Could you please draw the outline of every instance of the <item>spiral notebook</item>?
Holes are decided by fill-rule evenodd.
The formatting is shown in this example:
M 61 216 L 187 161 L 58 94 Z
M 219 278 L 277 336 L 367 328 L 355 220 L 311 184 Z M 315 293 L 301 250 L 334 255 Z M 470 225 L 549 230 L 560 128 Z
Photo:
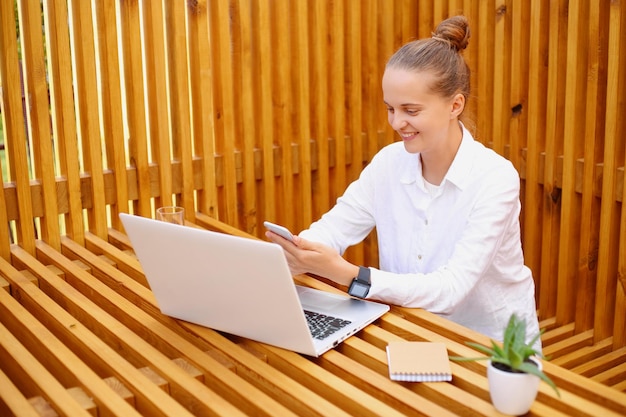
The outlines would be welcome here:
M 420 382 L 436 382 L 451 381 L 452 377 L 451 367 L 445 343 L 431 342 L 412 342 L 404 341 L 402 342 L 390 342 L 387 347 L 387 354 L 390 379 L 397 381 Z

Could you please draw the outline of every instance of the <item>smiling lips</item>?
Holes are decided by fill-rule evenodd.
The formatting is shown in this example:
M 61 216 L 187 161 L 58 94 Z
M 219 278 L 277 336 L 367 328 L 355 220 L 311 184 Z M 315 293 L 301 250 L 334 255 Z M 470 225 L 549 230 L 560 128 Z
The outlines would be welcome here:
M 399 133 L 403 140 L 408 140 L 412 139 L 417 136 L 418 132 L 413 132 L 407 133 L 403 132 L 399 132 Z

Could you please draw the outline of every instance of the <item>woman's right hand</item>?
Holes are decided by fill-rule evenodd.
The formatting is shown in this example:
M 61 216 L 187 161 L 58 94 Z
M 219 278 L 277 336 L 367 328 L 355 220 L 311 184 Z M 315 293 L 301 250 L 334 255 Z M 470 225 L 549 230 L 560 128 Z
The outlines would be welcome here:
M 266 231 L 266 236 L 269 240 L 279 245 L 283 248 L 292 275 L 296 275 L 306 273 L 310 273 L 330 279 L 341 285 L 349 286 L 353 278 L 357 276 L 359 267 L 348 262 L 334 249 L 323 244 L 307 240 L 296 235 L 294 239 L 293 243 L 286 239 L 270 231 Z

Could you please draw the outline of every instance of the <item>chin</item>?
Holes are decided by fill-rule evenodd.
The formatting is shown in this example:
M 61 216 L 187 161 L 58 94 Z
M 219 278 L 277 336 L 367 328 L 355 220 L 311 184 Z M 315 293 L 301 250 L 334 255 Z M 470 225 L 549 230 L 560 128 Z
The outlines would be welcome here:
M 416 154 L 421 152 L 422 150 L 420 146 L 416 143 L 413 141 L 403 141 L 404 146 L 406 151 L 411 154 Z

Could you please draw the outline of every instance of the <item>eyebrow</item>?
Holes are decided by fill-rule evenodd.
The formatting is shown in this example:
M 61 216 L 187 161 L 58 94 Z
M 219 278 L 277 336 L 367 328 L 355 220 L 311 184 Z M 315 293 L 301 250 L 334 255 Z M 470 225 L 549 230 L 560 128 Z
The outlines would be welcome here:
M 423 105 L 418 103 L 403 103 L 398 107 L 423 107 Z M 389 103 L 384 100 L 383 99 L 384 104 L 388 106 L 392 107 Z

